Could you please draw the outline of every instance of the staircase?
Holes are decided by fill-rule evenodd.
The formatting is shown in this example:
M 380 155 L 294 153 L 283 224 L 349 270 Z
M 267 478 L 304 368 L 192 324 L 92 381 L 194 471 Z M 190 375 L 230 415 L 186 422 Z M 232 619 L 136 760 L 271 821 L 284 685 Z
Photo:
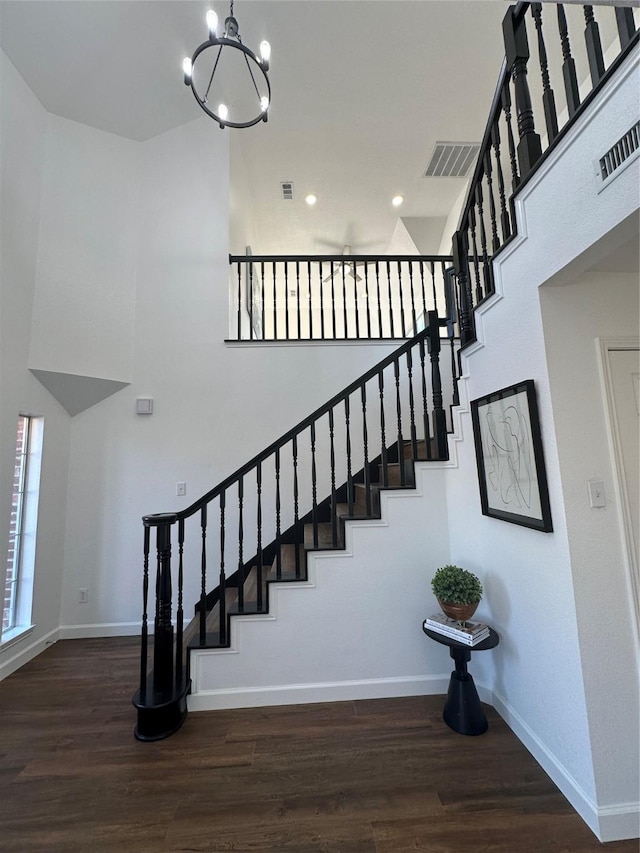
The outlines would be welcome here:
M 140 687 L 133 700 L 138 712 L 136 738 L 155 741 L 176 731 L 186 716 L 186 697 L 190 690 L 190 651 L 229 648 L 235 619 L 269 613 L 271 584 L 300 583 L 308 578 L 308 554 L 321 551 L 339 551 L 345 548 L 345 520 L 380 519 L 382 491 L 412 489 L 416 483 L 415 464 L 419 461 L 441 461 L 448 458 L 447 425 L 441 370 L 441 328 L 447 327 L 452 374 L 446 396 L 452 406 L 457 404 L 457 388 L 455 324 L 429 310 L 426 327 L 183 512 L 145 516 L 142 637 Z M 185 575 L 191 578 L 200 568 L 200 596 L 193 619 L 186 625 L 183 601 Z M 155 615 L 151 643 L 148 608 L 150 576 L 151 532 L 156 529 Z M 173 578 L 177 581 L 177 608 L 173 624 Z M 177 566 L 172 566 L 172 546 L 177 538 Z

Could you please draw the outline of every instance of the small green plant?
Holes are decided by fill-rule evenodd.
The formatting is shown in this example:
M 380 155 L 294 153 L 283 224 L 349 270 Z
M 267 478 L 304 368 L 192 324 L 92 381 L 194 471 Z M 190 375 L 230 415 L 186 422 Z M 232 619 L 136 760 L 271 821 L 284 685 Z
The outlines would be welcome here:
M 450 604 L 468 605 L 480 602 L 484 588 L 477 576 L 471 572 L 455 565 L 446 565 L 437 569 L 431 583 L 432 589 L 437 599 Z

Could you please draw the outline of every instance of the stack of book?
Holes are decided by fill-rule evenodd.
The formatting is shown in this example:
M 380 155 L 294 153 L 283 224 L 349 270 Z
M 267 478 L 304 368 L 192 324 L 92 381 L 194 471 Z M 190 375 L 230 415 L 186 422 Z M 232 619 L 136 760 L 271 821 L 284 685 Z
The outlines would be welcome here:
M 441 613 L 426 618 L 423 625 L 429 630 L 435 632 L 469 646 L 473 646 L 490 636 L 490 630 L 487 624 L 469 621 L 462 623 L 448 617 Z

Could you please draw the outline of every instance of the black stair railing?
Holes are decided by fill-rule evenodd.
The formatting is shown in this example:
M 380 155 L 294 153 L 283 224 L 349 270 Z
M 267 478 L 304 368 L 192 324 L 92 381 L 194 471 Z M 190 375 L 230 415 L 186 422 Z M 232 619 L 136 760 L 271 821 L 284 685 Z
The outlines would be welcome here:
M 344 519 L 379 515 L 379 489 L 414 486 L 413 460 L 443 460 L 448 458 L 447 423 L 451 407 L 457 400 L 454 320 L 439 321 L 436 311 L 427 311 L 427 326 L 184 511 L 144 516 L 143 602 L 140 683 L 134 702 L 138 713 L 135 734 L 140 740 L 157 740 L 178 730 L 187 713 L 186 698 L 190 688 L 187 648 L 229 646 L 230 615 L 268 612 L 268 582 L 305 578 L 305 550 L 344 547 Z M 182 604 L 184 599 L 197 601 L 195 617 L 185 629 Z M 156 589 L 152 655 L 148 619 L 150 589 Z M 441 359 L 441 329 L 449 331 L 444 341 L 452 353 Z M 176 580 L 177 606 L 173 628 L 173 574 Z M 155 588 L 150 569 L 154 547 L 156 552 Z
M 452 250 L 457 278 L 460 334 L 462 349 L 475 341 L 474 309 L 494 293 L 492 259 L 517 233 L 513 199 L 582 113 L 640 39 L 634 11 L 630 6 L 597 6 L 597 16 L 592 5 L 519 3 L 509 7 L 503 22 L 505 54 L 476 165 L 453 244 Z
M 245 255 L 230 256 L 231 274 L 231 300 L 235 307 L 230 339 L 240 341 L 410 339 L 424 324 L 428 311 L 436 311 L 443 316 L 447 271 L 453 262 L 451 256 L 362 255 L 285 256 Z

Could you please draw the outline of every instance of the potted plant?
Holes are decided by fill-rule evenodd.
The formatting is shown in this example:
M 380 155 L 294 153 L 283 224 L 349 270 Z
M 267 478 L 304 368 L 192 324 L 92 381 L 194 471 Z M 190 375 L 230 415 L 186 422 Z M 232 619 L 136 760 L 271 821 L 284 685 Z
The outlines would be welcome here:
M 471 572 L 455 565 L 446 565 L 437 569 L 431 583 L 432 589 L 443 612 L 450 618 L 463 622 L 472 617 L 482 597 L 483 587 L 478 577 Z

